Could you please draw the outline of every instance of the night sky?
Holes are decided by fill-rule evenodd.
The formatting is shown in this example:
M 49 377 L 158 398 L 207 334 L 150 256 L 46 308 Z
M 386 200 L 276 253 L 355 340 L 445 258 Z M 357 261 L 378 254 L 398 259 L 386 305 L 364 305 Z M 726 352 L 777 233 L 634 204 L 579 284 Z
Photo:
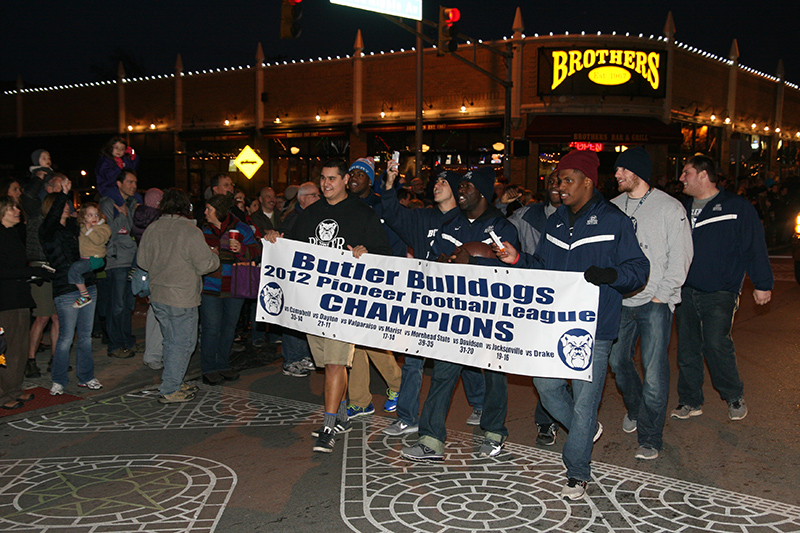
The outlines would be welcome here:
M 302 59 L 352 54 L 357 28 L 362 30 L 366 52 L 414 47 L 414 37 L 384 19 L 381 15 L 331 4 L 326 0 L 303 0 L 302 34 L 297 40 L 279 40 L 280 0 L 164 0 L 102 1 L 4 0 L 0 9 L 0 25 L 3 43 L 0 47 L 0 82 L 9 89 L 20 74 L 27 86 L 45 86 L 113 79 L 119 57 L 126 57 L 130 76 L 173 73 L 177 54 L 181 54 L 185 70 L 253 65 L 257 43 L 261 41 L 267 59 Z M 779 58 L 784 60 L 787 81 L 800 83 L 800 46 L 796 44 L 797 2 L 764 2 L 752 0 L 702 1 L 619 1 L 563 0 L 559 1 L 455 0 L 446 4 L 461 9 L 460 30 L 465 34 L 485 41 L 510 35 L 516 6 L 521 6 L 526 35 L 547 34 L 613 32 L 660 36 L 669 10 L 674 13 L 676 40 L 726 58 L 733 39 L 738 39 L 741 64 L 775 75 Z M 438 3 L 426 2 L 423 9 L 425 19 L 438 20 Z

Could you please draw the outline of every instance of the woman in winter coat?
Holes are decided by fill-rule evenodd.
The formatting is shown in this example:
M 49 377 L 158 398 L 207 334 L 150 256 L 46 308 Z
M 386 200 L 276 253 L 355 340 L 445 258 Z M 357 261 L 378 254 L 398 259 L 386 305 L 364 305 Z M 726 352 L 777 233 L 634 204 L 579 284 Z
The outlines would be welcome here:
M 236 263 L 255 261 L 260 257 L 260 245 L 255 239 L 250 227 L 229 213 L 234 199 L 228 195 L 215 195 L 207 200 L 205 212 L 206 222 L 202 228 L 207 243 L 213 251 L 218 252 L 221 265 L 214 273 L 204 276 L 200 310 L 201 332 L 201 364 L 204 383 L 215 385 L 227 380 L 238 380 L 239 374 L 231 370 L 229 358 L 237 324 L 244 299 L 233 297 L 231 290 L 232 267 Z
M 62 183 L 62 192 L 48 194 L 42 202 L 43 221 L 39 229 L 39 236 L 43 251 L 50 266 L 55 269 L 53 281 L 53 294 L 59 319 L 60 329 L 51 371 L 52 378 L 51 395 L 62 395 L 68 382 L 69 355 L 74 337 L 77 341 L 76 358 L 76 372 L 78 380 L 78 386 L 94 390 L 102 388 L 100 382 L 95 378 L 91 339 L 97 296 L 94 272 L 87 274 L 83 279 L 92 302 L 78 310 L 71 305 L 79 298 L 80 294 L 76 286 L 69 283 L 67 278 L 70 265 L 80 259 L 78 236 L 80 231 L 75 218 L 71 216 L 68 195 L 71 189 L 71 182 L 65 178 Z

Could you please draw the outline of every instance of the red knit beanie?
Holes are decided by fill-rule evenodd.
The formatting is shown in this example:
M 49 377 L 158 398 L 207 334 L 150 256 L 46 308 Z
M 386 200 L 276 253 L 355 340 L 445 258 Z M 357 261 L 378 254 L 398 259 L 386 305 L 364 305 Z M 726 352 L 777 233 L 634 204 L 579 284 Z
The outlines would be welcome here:
M 562 157 L 558 164 L 557 171 L 572 169 L 579 170 L 597 186 L 598 178 L 598 168 L 600 163 L 597 155 L 595 151 L 573 150 Z

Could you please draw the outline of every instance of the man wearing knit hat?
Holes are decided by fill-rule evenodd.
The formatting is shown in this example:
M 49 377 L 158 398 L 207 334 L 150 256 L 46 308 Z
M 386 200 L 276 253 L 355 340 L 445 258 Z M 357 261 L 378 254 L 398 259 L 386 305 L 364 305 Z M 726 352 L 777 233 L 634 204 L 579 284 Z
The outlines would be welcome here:
M 461 213 L 443 225 L 433 241 L 432 249 L 433 257 L 440 257 L 452 262 L 492 265 L 502 264 L 495 258 L 471 257 L 461 246 L 465 243 L 479 241 L 489 244 L 493 241 L 489 233 L 493 231 L 502 239 L 519 247 L 516 229 L 490 201 L 494 192 L 495 170 L 491 167 L 482 167 L 465 174 L 459 185 L 457 200 Z M 430 390 L 422 411 L 419 428 L 420 439 L 415 445 L 402 448 L 401 453 L 408 460 L 442 461 L 446 434 L 445 422 L 455 386 L 465 366 L 447 361 L 435 360 Z M 507 379 L 505 373 L 483 370 L 486 391 L 479 425 L 484 432 L 484 439 L 477 455 L 483 457 L 493 457 L 500 454 L 508 434 L 505 422 L 507 411 Z
M 595 152 L 574 150 L 562 157 L 557 168 L 562 205 L 546 222 L 545 233 L 534 254 L 518 253 L 515 247 L 506 242 L 504 251 L 496 252 L 503 262 L 524 267 L 558 271 L 583 272 L 586 281 L 600 287 L 595 338 L 591 343 L 592 382 L 573 380 L 570 394 L 566 379 L 533 377 L 533 381 L 545 409 L 566 428 L 568 434 L 562 453 L 568 480 L 560 492 L 563 498 L 573 500 L 583 499 L 591 474 L 590 463 L 593 444 L 602 434 L 602 425 L 597 422 L 597 412 L 605 382 L 609 352 L 619 329 L 622 295 L 637 290 L 646 283 L 650 265 L 639 246 L 630 220 L 618 209 L 605 200 L 595 188 L 598 177 L 599 160 Z
M 433 238 L 445 222 L 459 215 L 455 196 L 462 178 L 461 174 L 445 170 L 438 174 L 434 188 L 434 196 L 435 208 L 411 210 L 401 206 L 397 198 L 399 191 L 393 187 L 398 174 L 397 166 L 387 172 L 381 199 L 385 223 L 397 231 L 400 237 L 413 251 L 415 259 L 431 259 L 429 252 Z M 425 358 L 406 353 L 402 371 L 401 385 L 397 405 L 397 420 L 382 431 L 385 435 L 396 436 L 417 432 L 419 428 L 419 404 Z M 467 425 L 479 425 L 483 407 L 485 389 L 483 376 L 479 370 L 465 367 L 462 373 L 465 394 L 473 412 L 467 420 Z
M 348 387 L 349 404 L 347 408 L 347 415 L 352 418 L 373 414 L 375 411 L 370 390 L 370 360 L 387 383 L 387 400 L 384 405 L 384 411 L 395 412 L 401 383 L 401 370 L 392 351 L 356 346 L 349 376 Z M 348 191 L 372 208 L 378 215 L 394 256 L 406 257 L 406 246 L 397 234 L 383 221 L 381 197 L 372 190 L 371 186 L 375 178 L 373 157 L 357 159 L 350 167 L 348 171 L 349 176 Z
M 663 444 L 662 437 L 667 408 L 669 389 L 669 371 L 668 350 L 675 307 L 681 300 L 680 293 L 693 257 L 691 232 L 685 210 L 679 201 L 650 185 L 652 166 L 651 158 L 643 147 L 634 147 L 620 154 L 615 165 L 615 174 L 621 194 L 611 201 L 632 220 L 641 249 L 650 262 L 650 275 L 646 286 L 640 291 L 624 298 L 618 336 L 612 347 L 609 363 L 627 410 L 621 426 L 626 433 L 638 432 L 638 447 L 634 458 L 645 460 L 656 459 Z M 644 379 L 640 378 L 634 362 L 636 342 L 639 338 Z

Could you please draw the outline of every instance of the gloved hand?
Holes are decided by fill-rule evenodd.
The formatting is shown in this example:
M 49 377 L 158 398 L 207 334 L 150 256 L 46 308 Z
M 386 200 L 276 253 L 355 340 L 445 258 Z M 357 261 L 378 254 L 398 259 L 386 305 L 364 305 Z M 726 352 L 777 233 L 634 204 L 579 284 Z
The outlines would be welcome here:
M 618 275 L 616 270 L 613 267 L 603 268 L 595 266 L 590 266 L 584 273 L 584 277 L 586 281 L 595 285 L 598 286 L 605 284 L 613 284 L 617 279 Z

